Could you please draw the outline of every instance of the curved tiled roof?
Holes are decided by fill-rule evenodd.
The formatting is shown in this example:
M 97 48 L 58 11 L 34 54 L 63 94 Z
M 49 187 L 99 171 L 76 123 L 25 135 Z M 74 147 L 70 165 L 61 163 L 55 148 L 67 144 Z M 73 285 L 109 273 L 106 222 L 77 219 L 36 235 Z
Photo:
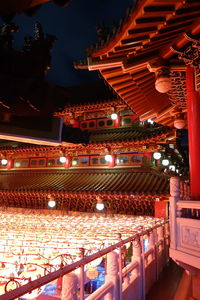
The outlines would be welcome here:
M 200 32 L 200 8 L 199 1 L 182 1 L 176 0 L 170 1 L 142 0 L 136 2 L 135 7 L 130 9 L 118 28 L 114 28 L 113 34 L 104 39 L 96 46 L 92 46 L 89 50 L 87 65 L 80 65 L 80 69 L 84 67 L 90 70 L 99 70 L 101 75 L 114 90 L 142 120 L 149 118 L 156 120 L 161 123 L 169 126 L 173 126 L 174 117 L 171 113 L 170 107 L 174 108 L 178 107 L 181 110 L 186 106 L 184 77 L 186 66 L 183 62 L 179 60 L 180 54 L 192 44 L 192 38 L 197 40 Z M 172 89 L 168 95 L 159 93 L 155 88 L 155 76 L 154 72 L 157 67 L 162 66 L 163 60 L 165 61 L 163 65 L 170 68 L 172 80 Z M 173 76 L 178 77 L 178 81 L 173 80 Z M 185 110 L 183 111 L 185 120 L 187 118 Z
M 99 194 L 103 193 L 122 194 L 147 194 L 158 195 L 169 194 L 169 183 L 168 178 L 166 175 L 159 173 L 152 169 L 142 168 L 133 168 L 98 169 L 85 169 L 51 170 L 11 171 L 0 171 L 0 191 L 6 191 L 10 192 L 15 191 L 24 191 L 28 192 L 35 191 L 43 191 L 47 192 L 58 191 L 70 193 L 80 193 Z
M 168 132 L 171 132 L 171 128 L 167 127 L 160 126 L 158 127 L 146 127 L 132 126 L 134 127 L 116 128 L 112 128 L 106 129 L 108 128 L 101 130 L 91 131 L 90 137 L 90 141 L 93 143 L 103 142 L 122 141 L 139 141 L 143 140 L 144 141 L 151 138 L 160 137 Z

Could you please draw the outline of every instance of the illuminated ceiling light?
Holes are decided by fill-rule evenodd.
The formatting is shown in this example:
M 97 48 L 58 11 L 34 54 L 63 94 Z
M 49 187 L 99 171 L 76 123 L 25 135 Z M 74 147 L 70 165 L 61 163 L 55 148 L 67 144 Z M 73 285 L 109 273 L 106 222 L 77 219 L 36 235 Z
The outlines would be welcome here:
M 104 204 L 102 199 L 98 198 L 97 199 L 96 208 L 97 210 L 102 211 L 104 208 Z
M 174 165 L 170 165 L 169 168 L 171 171 L 175 171 L 175 166 Z
M 8 161 L 7 159 L 2 159 L 1 162 L 2 165 L 7 165 Z
M 153 158 L 157 160 L 161 158 L 161 153 L 159 152 L 154 152 L 153 154 Z
M 66 161 L 66 157 L 62 156 L 59 158 L 59 160 L 61 163 L 65 163 Z
M 112 161 L 112 156 L 110 154 L 106 154 L 108 155 L 105 155 L 105 160 L 108 162 Z
M 48 200 L 48 206 L 52 208 L 56 206 L 56 202 L 54 200 L 50 200 L 49 202 Z
M 117 120 L 118 116 L 117 113 L 112 113 L 111 116 L 112 121 L 113 120 Z
M 168 166 L 169 164 L 169 160 L 167 159 L 163 159 L 162 162 L 163 167 L 164 166 Z
M 150 124 L 154 124 L 154 121 L 150 119 L 149 119 L 146 121 Z
M 180 170 L 176 169 L 176 173 L 179 173 L 179 171 Z

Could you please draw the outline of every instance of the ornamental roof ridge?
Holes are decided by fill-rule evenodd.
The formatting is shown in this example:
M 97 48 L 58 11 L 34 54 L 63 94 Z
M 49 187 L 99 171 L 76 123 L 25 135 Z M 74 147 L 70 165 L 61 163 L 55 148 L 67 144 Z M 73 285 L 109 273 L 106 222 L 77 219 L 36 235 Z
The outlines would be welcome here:
M 128 107 L 128 105 L 120 98 L 116 98 L 118 99 L 114 99 L 104 100 L 92 103 L 76 104 L 67 106 L 65 106 L 64 110 L 59 112 L 55 112 L 54 116 L 60 116 L 66 113 L 83 111 L 84 110 L 97 109 L 108 108 L 109 104 L 110 106 L 117 105 L 123 105 Z
M 136 0 L 134 4 L 134 2 L 133 0 L 133 5 L 128 6 L 125 12 L 124 17 L 120 18 L 119 22 L 115 22 L 112 27 L 112 32 L 109 32 L 106 27 L 102 26 L 99 26 L 99 30 L 97 33 L 99 37 L 100 41 L 95 44 L 90 46 L 87 48 L 86 49 L 87 55 L 90 55 L 103 48 L 116 38 L 118 34 L 122 31 L 122 29 L 128 21 L 130 18 L 132 12 L 135 8 L 138 2 L 141 2 L 141 0 Z M 84 68 L 87 63 L 87 61 L 83 59 L 84 60 L 82 60 L 75 62 L 75 66 L 78 65 L 81 69 L 81 67 Z

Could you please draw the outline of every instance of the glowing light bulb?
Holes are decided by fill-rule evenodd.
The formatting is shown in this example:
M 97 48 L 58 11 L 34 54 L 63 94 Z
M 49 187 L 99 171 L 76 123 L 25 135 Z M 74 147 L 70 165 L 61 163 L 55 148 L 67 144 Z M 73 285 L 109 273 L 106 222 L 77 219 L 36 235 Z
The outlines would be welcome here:
M 163 159 L 162 162 L 163 167 L 164 166 L 168 166 L 169 164 L 169 160 L 167 159 Z
M 104 209 L 104 203 L 97 203 L 96 205 L 96 209 L 100 211 Z
M 106 154 L 108 155 L 105 155 L 105 160 L 109 162 L 112 160 L 112 156 L 110 154 Z
M 66 157 L 63 156 L 59 158 L 59 160 L 61 163 L 65 163 L 66 161 Z
M 2 159 L 1 162 L 2 165 L 7 165 L 8 161 L 7 159 Z
M 153 158 L 157 160 L 159 160 L 161 157 L 161 153 L 160 152 L 157 152 L 153 153 Z
M 112 120 L 116 120 L 118 117 L 119 116 L 115 113 L 113 113 L 112 112 L 111 117 Z
M 56 202 L 54 200 L 50 200 L 49 202 L 48 200 L 48 206 L 52 208 L 56 206 Z
M 72 164 L 73 166 L 78 164 L 77 160 L 72 160 Z

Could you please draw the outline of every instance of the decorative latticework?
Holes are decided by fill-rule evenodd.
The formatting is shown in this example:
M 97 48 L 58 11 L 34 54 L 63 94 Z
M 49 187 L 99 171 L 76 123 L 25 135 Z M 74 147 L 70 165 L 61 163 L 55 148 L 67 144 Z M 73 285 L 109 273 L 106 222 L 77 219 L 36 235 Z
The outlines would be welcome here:
M 168 94 L 171 102 L 181 108 L 185 108 L 187 107 L 186 98 L 186 81 L 185 72 L 179 71 L 171 71 L 170 74 L 172 85 L 172 87 Z
M 195 87 L 196 91 L 200 91 L 200 70 L 196 70 L 195 75 Z

